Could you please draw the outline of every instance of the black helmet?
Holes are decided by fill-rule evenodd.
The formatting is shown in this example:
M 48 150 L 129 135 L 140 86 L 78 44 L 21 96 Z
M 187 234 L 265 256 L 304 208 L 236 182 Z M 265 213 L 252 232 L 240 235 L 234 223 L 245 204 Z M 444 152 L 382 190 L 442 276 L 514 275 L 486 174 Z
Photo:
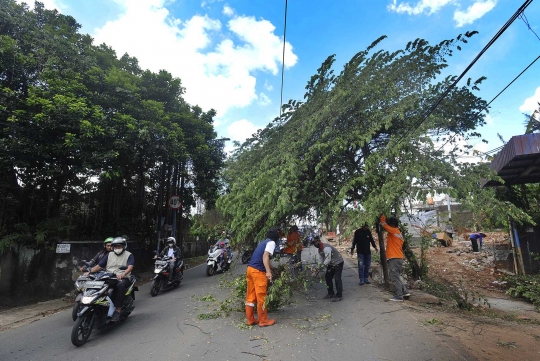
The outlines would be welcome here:
M 279 239 L 279 235 L 278 230 L 276 227 L 271 227 L 268 231 L 266 237 L 274 241 L 276 241 Z
M 111 244 L 113 249 L 113 252 L 118 255 L 122 254 L 127 248 L 127 242 L 125 238 L 123 237 L 115 237 L 112 242 Z M 122 250 L 120 252 L 116 252 L 113 248 L 117 245 L 121 245 L 122 246 Z

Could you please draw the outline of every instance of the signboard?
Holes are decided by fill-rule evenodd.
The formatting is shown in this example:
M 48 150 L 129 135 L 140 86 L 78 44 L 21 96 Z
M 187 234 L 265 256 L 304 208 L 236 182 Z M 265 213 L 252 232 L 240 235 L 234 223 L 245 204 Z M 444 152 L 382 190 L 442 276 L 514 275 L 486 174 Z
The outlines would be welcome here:
M 56 253 L 70 253 L 70 244 L 57 244 L 56 251 Z
M 177 195 L 173 195 L 169 200 L 169 206 L 173 209 L 179 209 L 182 205 L 181 200 L 180 202 L 180 197 Z

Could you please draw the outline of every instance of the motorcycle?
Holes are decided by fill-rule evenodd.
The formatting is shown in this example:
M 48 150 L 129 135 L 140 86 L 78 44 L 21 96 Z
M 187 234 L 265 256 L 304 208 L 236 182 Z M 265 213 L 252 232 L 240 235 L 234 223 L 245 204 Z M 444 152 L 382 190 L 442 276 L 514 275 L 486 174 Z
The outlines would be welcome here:
M 154 277 L 151 288 L 150 293 L 152 297 L 156 296 L 159 292 L 161 288 L 164 290 L 168 290 L 179 286 L 183 279 L 184 264 L 183 260 L 180 260 L 174 269 L 174 273 L 171 283 L 168 282 L 169 278 L 169 262 L 171 258 L 167 256 L 161 257 L 163 258 L 158 258 L 155 262 Z
M 107 281 L 115 280 L 117 276 L 112 273 L 99 272 L 94 275 L 95 279 L 90 281 L 86 281 L 81 302 L 82 309 L 78 312 L 77 317 L 72 329 L 71 336 L 72 344 L 78 347 L 86 343 L 94 327 L 97 326 L 97 329 L 103 329 L 116 323 L 107 318 L 114 310 L 110 296 L 113 291 Z M 139 288 L 135 286 L 136 278 L 132 275 L 128 275 L 131 284 L 127 291 L 125 300 L 121 307 L 120 316 L 120 320 L 127 318 L 134 309 L 135 292 Z M 127 267 L 120 267 L 121 271 L 127 269 Z
M 232 254 L 226 249 L 219 248 L 218 246 L 214 245 L 209 249 L 208 254 L 206 272 L 207 276 L 211 276 L 215 273 L 221 271 L 225 272 L 230 269 L 230 266 L 232 262 Z M 220 257 L 223 252 L 226 256 L 226 258 L 222 265 L 220 261 Z

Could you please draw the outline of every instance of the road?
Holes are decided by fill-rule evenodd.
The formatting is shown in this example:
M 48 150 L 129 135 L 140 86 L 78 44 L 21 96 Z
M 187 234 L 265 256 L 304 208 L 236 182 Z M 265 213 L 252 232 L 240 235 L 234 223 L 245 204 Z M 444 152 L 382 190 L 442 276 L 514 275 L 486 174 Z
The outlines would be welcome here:
M 224 299 L 229 291 L 218 287 L 222 276 L 206 277 L 204 265 L 186 271 L 182 285 L 177 289 L 153 297 L 149 295 L 150 284 L 142 285 L 136 296 L 136 308 L 129 318 L 114 327 L 101 331 L 94 331 L 85 345 L 77 348 L 71 344 L 70 335 L 73 323 L 70 316 L 70 310 L 58 313 L 28 325 L 0 333 L 0 361 L 25 360 L 53 361 L 74 360 L 244 360 L 248 361 L 281 360 L 473 360 L 471 356 L 450 338 L 428 332 L 407 309 L 406 304 L 385 302 L 391 295 L 371 285 L 358 286 L 357 271 L 352 258 L 347 257 L 343 273 L 344 287 L 344 301 L 332 303 L 321 299 L 326 293 L 324 285 L 319 283 L 298 298 L 298 304 L 270 314 L 276 321 L 276 325 L 264 328 L 256 327 L 251 328 L 243 327 L 244 315 L 239 313 L 224 318 L 199 320 L 196 315 L 211 312 L 217 303 L 200 300 L 205 295 L 211 294 L 218 299 Z M 314 255 L 314 248 L 304 249 L 303 259 Z M 240 273 L 245 271 L 245 265 L 238 264 L 233 272 Z

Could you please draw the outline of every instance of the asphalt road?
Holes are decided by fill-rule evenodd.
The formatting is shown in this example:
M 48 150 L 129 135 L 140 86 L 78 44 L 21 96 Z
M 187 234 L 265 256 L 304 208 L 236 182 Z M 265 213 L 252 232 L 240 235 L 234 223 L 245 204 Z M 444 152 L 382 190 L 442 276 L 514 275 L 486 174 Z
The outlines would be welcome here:
M 73 324 L 69 309 L 28 325 L 0 333 L 0 361 L 25 360 L 53 361 L 74 360 L 242 360 L 250 361 L 279 360 L 472 360 L 468 353 L 455 343 L 450 335 L 435 335 L 420 325 L 404 304 L 385 302 L 391 295 L 371 285 L 358 286 L 357 281 L 357 270 L 352 259 L 347 257 L 343 275 L 344 285 L 344 298 L 341 302 L 331 303 L 321 299 L 327 293 L 324 284 L 317 284 L 305 294 L 299 295 L 297 304 L 269 315 L 277 320 L 275 326 L 263 328 L 256 326 L 252 328 L 244 327 L 244 315 L 239 313 L 224 318 L 199 320 L 196 315 L 210 312 L 217 306 L 216 302 L 200 300 L 205 295 L 211 295 L 218 299 L 225 298 L 229 290 L 219 288 L 222 275 L 206 276 L 204 265 L 186 271 L 182 285 L 174 290 L 160 293 L 156 298 L 149 295 L 150 284 L 142 285 L 136 296 L 136 307 L 128 319 L 111 328 L 101 331 L 94 330 L 87 343 L 77 348 L 71 344 L 70 337 Z M 314 248 L 304 250 L 303 259 L 314 255 Z M 245 272 L 246 265 L 236 265 L 235 273 Z

